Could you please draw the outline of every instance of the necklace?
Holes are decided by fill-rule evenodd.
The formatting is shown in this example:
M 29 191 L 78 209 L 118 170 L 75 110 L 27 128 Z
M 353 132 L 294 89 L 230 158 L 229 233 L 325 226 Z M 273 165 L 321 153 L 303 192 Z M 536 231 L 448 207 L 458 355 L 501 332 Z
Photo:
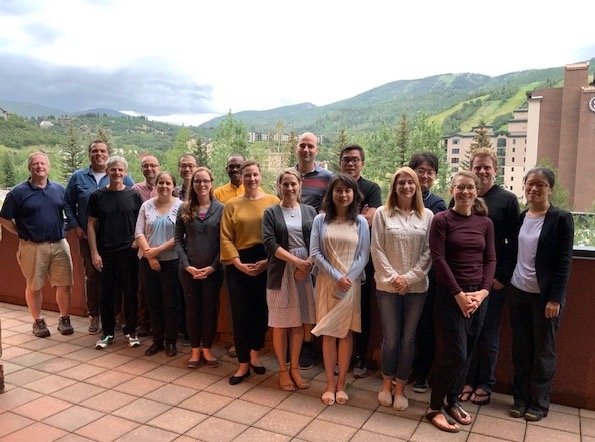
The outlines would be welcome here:
M 299 210 L 299 205 L 296 207 L 286 207 L 281 205 L 282 210 L 286 212 L 290 215 L 291 218 L 294 218 L 298 212 Z

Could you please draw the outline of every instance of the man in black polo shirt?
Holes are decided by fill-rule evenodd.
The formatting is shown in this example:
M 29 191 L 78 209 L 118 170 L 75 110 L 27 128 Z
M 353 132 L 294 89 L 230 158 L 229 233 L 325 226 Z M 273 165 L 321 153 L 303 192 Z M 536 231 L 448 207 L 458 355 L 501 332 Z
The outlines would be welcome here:
M 115 294 L 122 290 L 124 300 L 126 323 L 123 331 L 130 347 L 140 346 L 140 342 L 136 334 L 137 306 L 138 259 L 136 255 L 136 250 L 132 248 L 137 217 L 141 206 L 141 197 L 136 191 L 124 184 L 128 166 L 125 158 L 113 156 L 108 159 L 106 168 L 109 179 L 109 185 L 96 191 L 89 198 L 87 232 L 93 265 L 101 274 L 101 288 L 100 307 L 103 335 L 96 343 L 96 349 L 106 348 L 114 339 L 115 319 L 114 302 Z
M 26 280 L 25 299 L 29 310 L 34 320 L 33 327 L 33 334 L 38 337 L 47 337 L 51 335 L 41 314 L 42 306 L 42 290 L 47 273 L 52 287 L 56 287 L 56 299 L 60 312 L 58 330 L 63 335 L 73 334 L 73 329 L 70 323 L 69 314 L 72 280 L 72 263 L 69 244 L 64 237 L 64 187 L 48 179 L 50 164 L 48 156 L 42 152 L 34 152 L 28 157 L 29 180 L 16 186 L 7 196 L 0 212 L 0 224 L 19 237 L 19 245 L 17 253 L 17 261 Z
M 361 176 L 361 172 L 365 164 L 365 157 L 363 148 L 356 144 L 348 144 L 341 149 L 339 157 L 341 172 L 351 175 L 357 182 L 360 191 L 363 197 L 360 212 L 366 219 L 371 227 L 374 214 L 377 208 L 382 205 L 380 187 L 375 183 L 365 179 Z M 374 275 L 372 260 L 369 259 L 366 269 L 366 280 L 361 287 L 361 333 L 355 334 L 355 345 L 354 351 L 355 359 L 353 371 L 353 377 L 360 378 L 367 376 L 366 354 L 371 324 L 371 311 L 370 306 Z

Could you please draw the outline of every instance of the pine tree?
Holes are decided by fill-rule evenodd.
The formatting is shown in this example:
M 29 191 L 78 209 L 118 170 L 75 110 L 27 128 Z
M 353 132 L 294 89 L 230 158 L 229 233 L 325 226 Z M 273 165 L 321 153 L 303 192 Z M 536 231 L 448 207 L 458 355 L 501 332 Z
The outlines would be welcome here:
M 67 134 L 67 141 L 65 145 L 59 147 L 59 154 L 60 174 L 63 181 L 67 182 L 74 171 L 81 167 L 85 159 L 85 153 L 83 148 L 80 143 L 80 136 L 77 127 L 76 129 L 72 123 L 68 125 Z
M 466 170 L 470 170 L 470 165 L 469 160 L 471 156 L 474 151 L 480 148 L 485 148 L 494 149 L 491 140 L 491 134 L 484 120 L 482 119 L 474 130 L 475 134 L 472 142 L 469 148 L 469 151 L 465 152 L 464 158 L 460 163 L 461 169 Z
M 284 148 L 288 154 L 287 167 L 292 167 L 296 165 L 297 161 L 296 152 L 295 154 L 298 139 L 297 134 L 292 130 L 289 135 L 288 141 L 285 143 Z
M 2 165 L 3 179 L 3 188 L 9 188 L 13 187 L 17 184 L 16 179 L 15 169 L 9 154 L 7 151 L 4 156 Z
M 406 162 L 407 158 L 406 158 L 408 150 L 409 134 L 409 130 L 407 118 L 406 114 L 402 114 L 400 121 L 398 125 L 395 129 L 395 139 L 396 155 L 394 160 L 396 168 L 403 166 Z

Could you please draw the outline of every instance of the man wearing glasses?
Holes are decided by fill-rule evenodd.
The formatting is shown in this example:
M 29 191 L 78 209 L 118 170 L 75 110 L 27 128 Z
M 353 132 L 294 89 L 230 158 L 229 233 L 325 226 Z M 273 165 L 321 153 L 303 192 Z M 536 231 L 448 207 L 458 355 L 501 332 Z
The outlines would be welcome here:
M 360 175 L 365 163 L 365 156 L 363 148 L 357 144 L 348 144 L 342 148 L 339 155 L 340 167 L 341 172 L 350 175 L 356 180 L 359 190 L 363 197 L 360 213 L 367 219 L 369 227 L 371 226 L 374 214 L 377 208 L 382 205 L 381 196 L 381 191 L 379 185 L 374 182 L 365 179 Z M 361 287 L 361 333 L 354 334 L 354 352 L 355 358 L 353 370 L 353 376 L 356 378 L 361 378 L 367 375 L 366 355 L 371 325 L 371 311 L 370 306 L 374 273 L 373 264 L 370 258 L 365 270 L 366 274 L 366 280 Z

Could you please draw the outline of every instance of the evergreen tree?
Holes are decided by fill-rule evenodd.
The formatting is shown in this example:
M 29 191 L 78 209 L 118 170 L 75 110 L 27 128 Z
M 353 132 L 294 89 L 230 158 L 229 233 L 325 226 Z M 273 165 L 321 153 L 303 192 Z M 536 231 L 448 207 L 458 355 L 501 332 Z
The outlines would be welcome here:
M 210 164 L 208 150 L 206 145 L 200 137 L 196 137 L 191 140 L 191 147 L 190 151 L 198 158 L 199 165 L 211 168 L 210 167 Z
M 3 179 L 3 184 L 2 182 L 4 188 L 9 188 L 14 187 L 17 183 L 15 169 L 9 153 L 5 152 L 2 165 Z
M 466 170 L 470 170 L 470 165 L 469 160 L 471 156 L 474 151 L 480 148 L 486 148 L 493 149 L 490 132 L 484 120 L 482 119 L 474 130 L 475 134 L 472 142 L 470 146 L 469 151 L 464 153 L 464 159 L 460 163 L 460 168 Z
M 345 129 L 340 129 L 340 130 L 335 143 L 334 144 L 334 148 L 332 152 L 330 152 L 330 156 L 332 159 L 330 162 L 329 169 L 336 173 L 340 172 L 340 166 L 339 153 L 343 147 L 350 143 Z
M 407 154 L 408 150 L 409 134 L 409 130 L 407 118 L 406 114 L 402 114 L 400 121 L 398 125 L 395 129 L 395 145 L 396 149 L 395 154 L 395 164 L 396 168 L 403 166 L 408 161 Z
M 211 153 L 211 165 L 216 178 L 216 185 L 222 185 L 227 181 L 224 172 L 228 157 L 231 153 L 244 155 L 247 159 L 251 156 L 248 146 L 248 133 L 246 127 L 241 121 L 234 119 L 230 110 L 225 118 L 215 131 L 213 146 Z
M 59 155 L 60 175 L 63 181 L 67 182 L 74 171 L 82 167 L 85 160 L 85 151 L 80 142 L 80 136 L 77 127 L 76 129 L 72 123 L 68 125 L 67 134 L 67 140 L 66 144 L 59 147 Z
M 297 134 L 292 130 L 289 135 L 288 141 L 284 144 L 284 149 L 288 154 L 287 167 L 294 167 L 297 163 L 297 158 L 295 153 L 298 140 Z

